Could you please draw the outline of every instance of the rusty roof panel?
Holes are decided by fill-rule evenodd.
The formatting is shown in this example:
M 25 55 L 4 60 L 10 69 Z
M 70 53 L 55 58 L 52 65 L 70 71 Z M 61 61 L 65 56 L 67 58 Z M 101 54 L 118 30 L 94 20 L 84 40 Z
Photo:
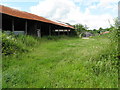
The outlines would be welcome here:
M 67 25 L 59 23 L 53 21 L 40 16 L 30 13 L 18 10 L 8 7 L 1 5 L 0 6 L 0 12 L 6 14 L 17 17 L 27 19 L 33 20 L 40 21 L 53 24 L 65 27 L 72 28 L 73 30 L 74 27 Z

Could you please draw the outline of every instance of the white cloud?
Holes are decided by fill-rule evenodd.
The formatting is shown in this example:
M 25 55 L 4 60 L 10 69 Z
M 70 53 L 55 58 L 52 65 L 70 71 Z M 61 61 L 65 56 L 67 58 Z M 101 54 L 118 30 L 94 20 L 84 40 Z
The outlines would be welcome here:
M 38 2 L 40 0 L 1 0 L 1 2 Z
M 99 5 L 98 3 L 97 8 L 101 8 L 99 7 L 106 9 L 111 9 L 117 6 L 119 0 L 100 0 Z
M 98 9 L 98 11 L 100 7 L 104 12 L 104 8 L 106 7 L 108 9 L 112 10 L 116 10 L 116 8 L 115 7 L 111 5 L 111 3 L 113 4 L 117 2 L 119 0 L 89 0 L 88 2 L 88 0 L 85 2 L 87 3 L 85 4 L 90 6 L 86 8 L 84 12 L 81 11 L 82 7 L 79 6 L 75 4 L 75 2 L 80 3 L 82 3 L 86 1 L 80 0 L 42 0 L 44 1 L 40 1 L 38 5 L 34 6 L 33 6 L 30 8 L 31 12 L 40 16 L 42 16 L 53 20 L 57 20 L 70 23 L 73 24 L 79 23 L 84 24 L 85 24 L 92 29 L 94 28 L 99 29 L 97 28 L 101 27 L 105 28 L 110 26 L 109 25 L 108 20 L 110 20 L 112 24 L 114 22 L 112 21 L 114 17 L 108 13 L 105 12 L 106 13 L 96 15 L 92 13 L 91 14 L 91 10 Z M 99 2 L 98 4 L 94 5 L 90 4 L 94 2 Z

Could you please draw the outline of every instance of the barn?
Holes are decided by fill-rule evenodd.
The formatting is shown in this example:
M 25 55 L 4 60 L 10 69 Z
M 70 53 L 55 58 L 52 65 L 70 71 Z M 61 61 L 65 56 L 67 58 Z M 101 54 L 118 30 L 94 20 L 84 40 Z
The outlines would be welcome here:
M 44 36 L 53 35 L 70 35 L 74 29 L 75 28 L 69 25 L 56 22 L 45 18 L 34 14 L 18 10 L 8 7 L 1 5 L 0 6 L 0 15 L 2 15 L 2 27 L 0 27 L 0 29 L 8 32 L 10 31 L 16 34 L 20 34 L 19 33 L 27 35 L 31 35 L 40 37 Z

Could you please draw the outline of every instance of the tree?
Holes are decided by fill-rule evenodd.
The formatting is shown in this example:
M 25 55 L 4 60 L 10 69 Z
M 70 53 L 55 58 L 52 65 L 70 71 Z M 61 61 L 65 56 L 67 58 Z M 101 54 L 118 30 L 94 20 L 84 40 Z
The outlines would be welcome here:
M 80 24 L 77 24 L 73 25 L 76 31 L 78 36 L 80 35 L 88 29 L 87 25 L 83 26 L 85 25 Z
M 118 18 L 115 18 L 114 20 L 115 24 L 114 22 L 115 29 L 116 28 L 120 27 L 120 22 Z
M 98 29 L 101 31 L 104 29 L 101 27 Z

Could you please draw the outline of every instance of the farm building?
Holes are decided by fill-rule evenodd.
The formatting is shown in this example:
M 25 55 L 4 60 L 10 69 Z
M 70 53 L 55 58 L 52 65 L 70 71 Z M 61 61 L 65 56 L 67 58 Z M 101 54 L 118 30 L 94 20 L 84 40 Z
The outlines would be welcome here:
M 106 32 L 101 32 L 100 35 L 106 34 L 111 32 L 107 31 L 104 31 Z
M 15 33 L 15 34 L 19 33 L 23 33 L 24 34 L 38 36 L 38 37 L 50 35 L 62 35 L 60 34 L 70 35 L 71 33 L 74 29 L 75 28 L 69 25 L 65 24 L 64 24 L 49 20 L 43 17 L 39 16 L 37 16 L 37 15 L 22 11 L 18 10 L 8 7 L 1 5 L 0 6 L 0 15 L 2 15 L 2 27 L 0 27 L 1 30 L 7 31 L 11 31 Z

